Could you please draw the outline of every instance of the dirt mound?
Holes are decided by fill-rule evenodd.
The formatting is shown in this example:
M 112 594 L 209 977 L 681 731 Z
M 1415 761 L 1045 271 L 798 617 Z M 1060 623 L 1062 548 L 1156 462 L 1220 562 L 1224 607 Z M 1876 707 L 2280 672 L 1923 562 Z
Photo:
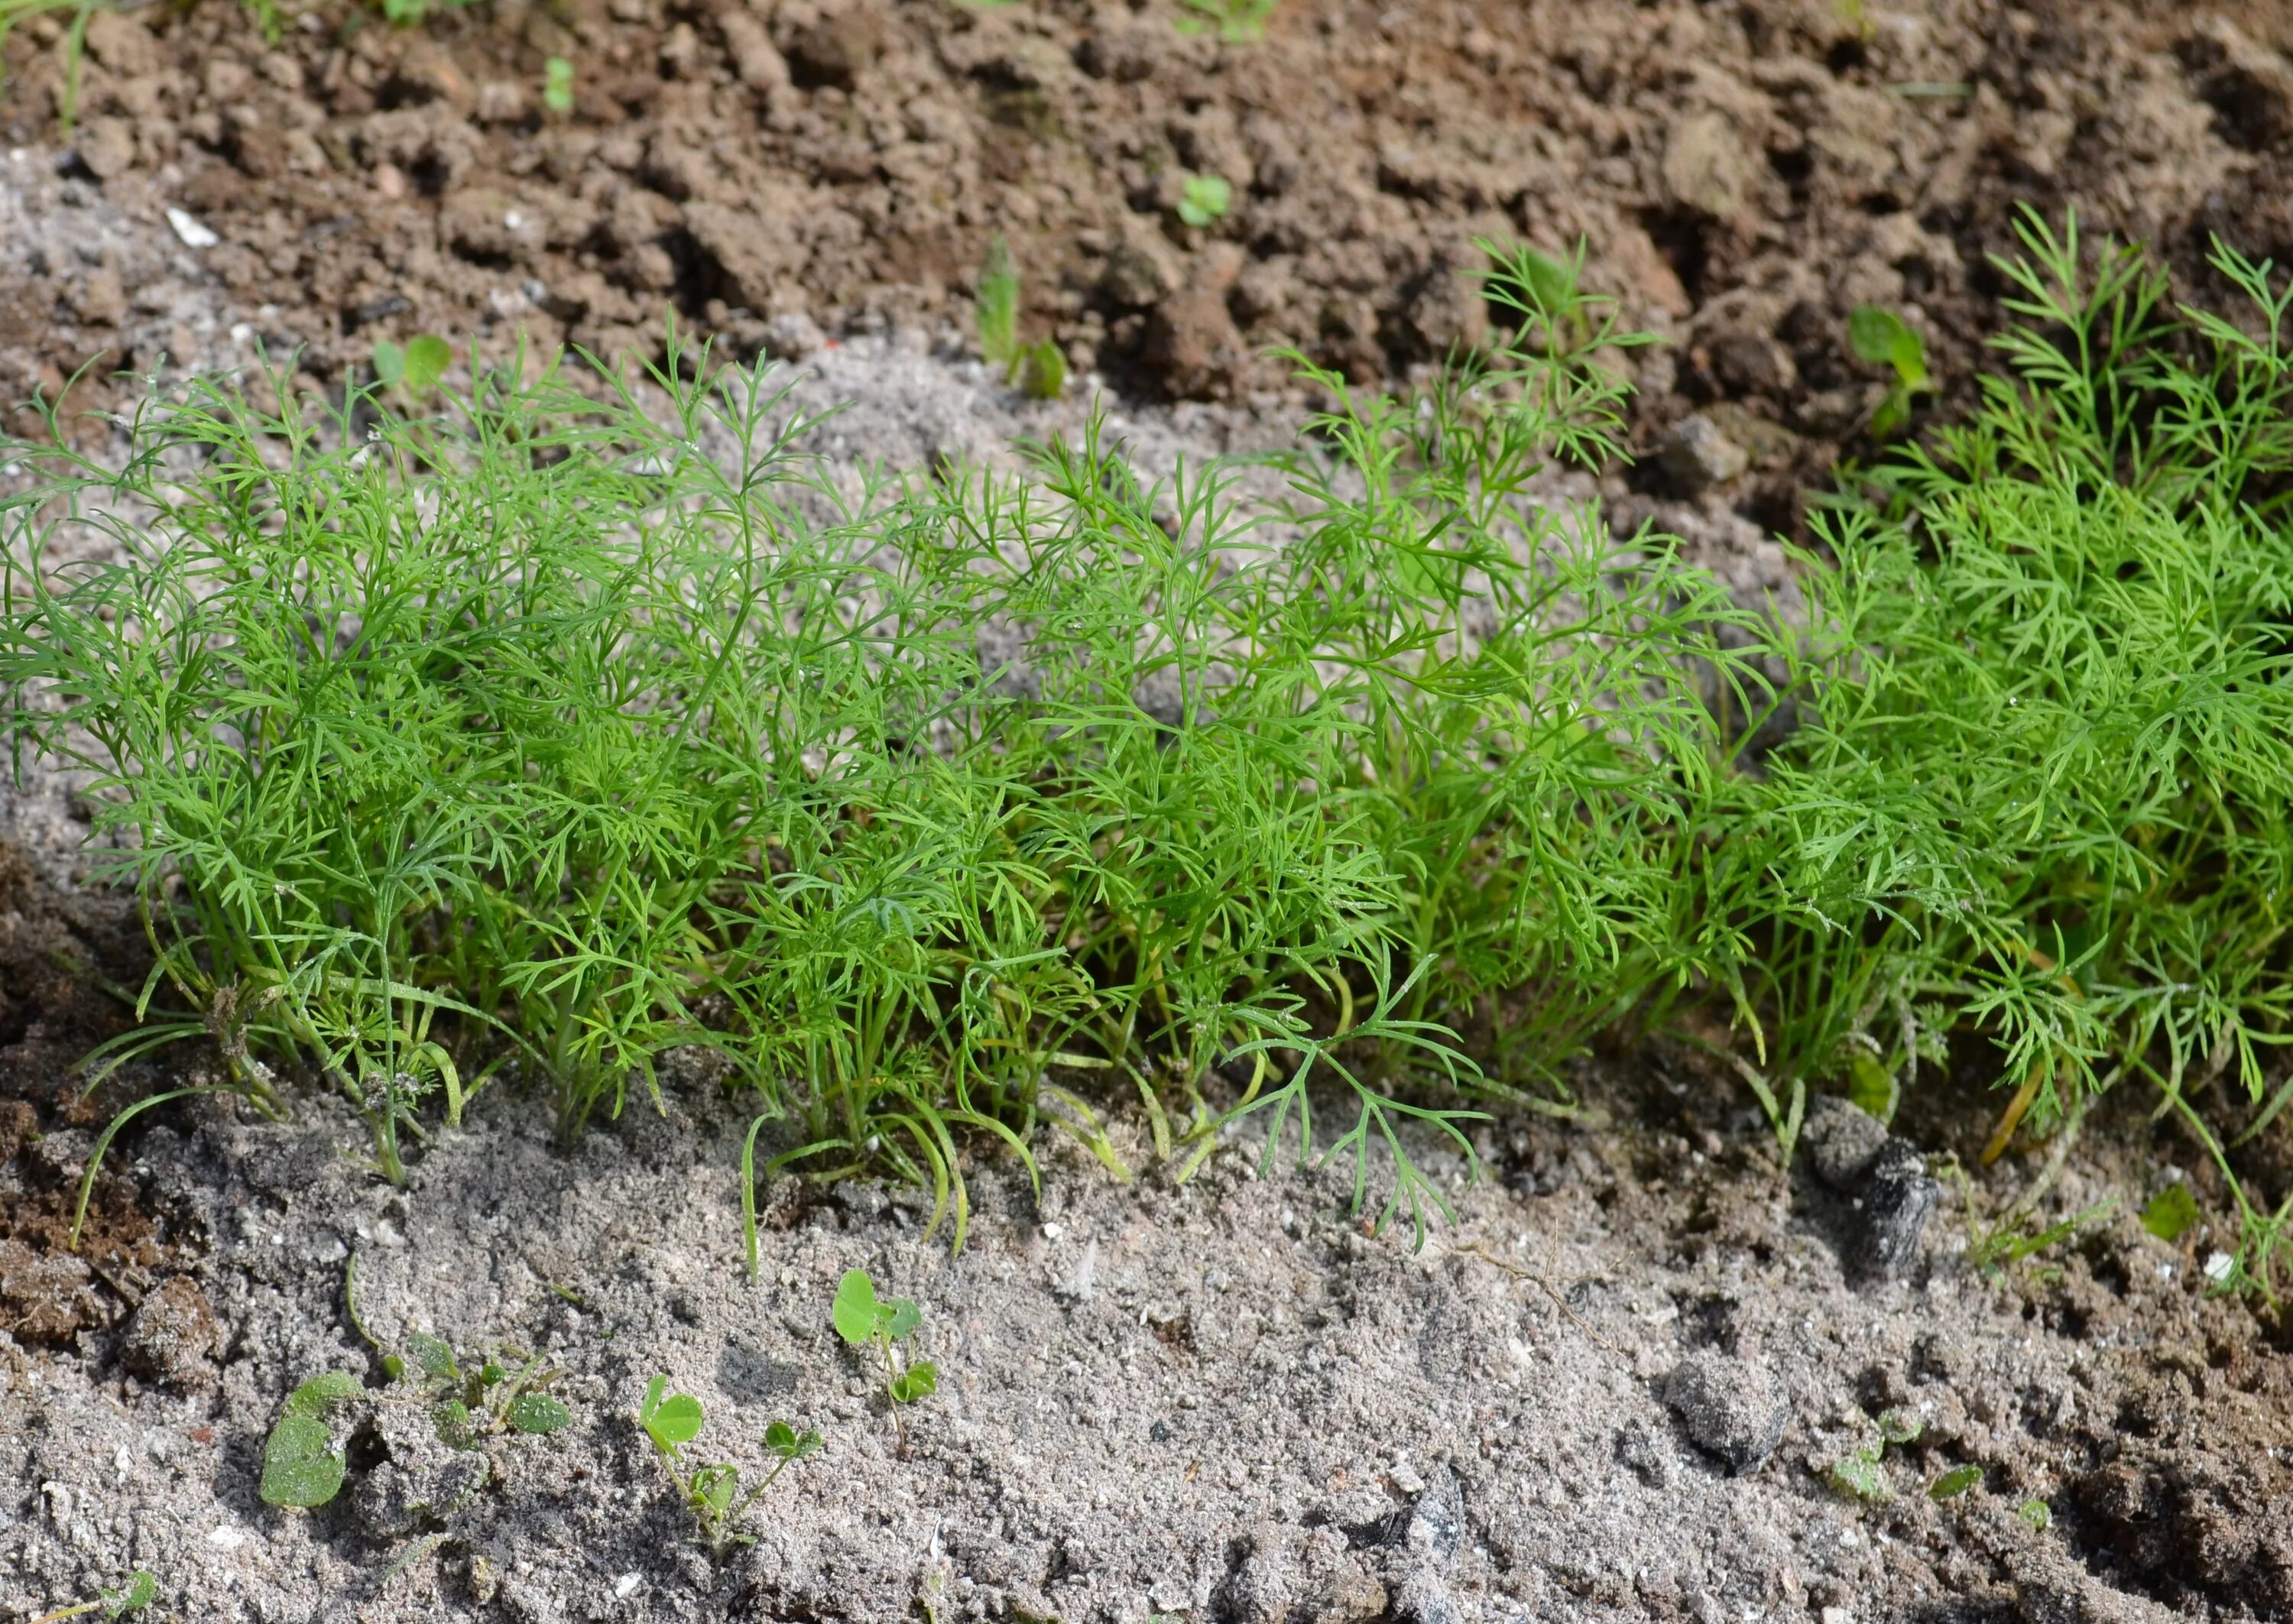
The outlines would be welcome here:
M 2254 7 L 1805 0 L 1525 7 L 1513 0 L 1284 0 L 1257 38 L 1228 38 L 1174 4 L 969 5 L 942 0 L 766 0 L 702 6 L 660 0 L 499 0 L 399 30 L 337 4 L 296 15 L 275 43 L 237 5 L 100 12 L 90 26 L 69 171 L 152 219 L 176 209 L 185 255 L 324 381 L 368 359 L 375 341 L 428 330 L 505 346 L 513 329 L 601 351 L 657 350 L 663 311 L 744 349 L 806 349 L 822 330 L 961 321 L 989 235 L 1007 233 L 1026 277 L 1025 327 L 1063 343 L 1074 362 L 1163 392 L 1242 398 L 1281 389 L 1287 346 L 1366 380 L 1432 360 L 1487 321 L 1458 271 L 1478 264 L 1477 236 L 1592 246 L 1594 281 L 1623 295 L 1629 316 L 1683 339 L 1642 368 L 1653 419 L 1721 400 L 1819 443 L 1852 433 L 1874 382 L 1840 342 L 1844 311 L 1866 300 L 1909 309 L 1946 379 L 1965 377 L 1997 288 L 1982 256 L 2006 245 L 2008 211 L 2023 199 L 2188 251 L 2209 226 L 2259 255 L 2293 246 L 2281 181 L 2293 96 L 2282 14 Z M 21 392 L 93 353 L 146 366 L 166 287 L 95 244 L 53 250 L 0 306 L 0 392 Z M 58 14 L 16 30 L 4 117 L 15 141 L 49 137 L 65 84 Z M 546 61 L 574 64 L 572 112 L 543 105 Z M 1206 176 L 1227 183 L 1226 212 L 1209 219 L 1187 184 Z

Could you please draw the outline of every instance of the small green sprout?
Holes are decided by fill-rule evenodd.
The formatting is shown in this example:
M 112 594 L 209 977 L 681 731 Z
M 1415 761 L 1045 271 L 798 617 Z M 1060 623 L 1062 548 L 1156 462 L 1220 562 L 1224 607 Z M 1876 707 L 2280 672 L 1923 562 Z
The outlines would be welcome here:
M 575 106 L 574 67 L 569 59 L 553 56 L 545 61 L 542 102 L 550 112 L 562 116 L 571 114 Z
M 1262 40 L 1280 0 L 1183 0 L 1189 15 L 1180 19 L 1173 25 L 1179 33 L 1191 36 L 1215 30 L 1222 42 L 1231 44 L 1250 44 Z
M 2051 1507 L 2044 1499 L 2033 1497 L 2025 1500 L 2017 1507 L 2017 1515 L 2034 1529 L 2043 1531 L 2051 1526 L 2052 1519 Z
M 1034 400 L 1056 400 L 1064 391 L 1067 376 L 1066 359 L 1055 342 L 1046 338 L 1023 349 L 1013 369 L 1013 379 L 1022 393 Z
M 1850 345 L 1858 358 L 1868 363 L 1891 367 L 1896 378 L 1869 421 L 1873 436 L 1885 439 L 1908 421 L 1915 396 L 1933 393 L 1923 340 L 1899 315 L 1879 305 L 1863 304 L 1851 311 L 1848 324 Z
M 1881 1503 L 1893 1498 L 1880 1463 L 1889 1445 L 1904 1445 L 1915 1442 L 1924 1432 L 1924 1423 L 1918 1417 L 1892 1408 L 1881 1413 L 1875 1425 L 1877 1436 L 1829 1464 L 1822 1471 L 1826 1483 L 1843 1497 L 1869 1504 Z
M 373 366 L 377 384 L 383 388 L 402 392 L 409 400 L 418 400 L 435 389 L 452 361 L 452 351 L 443 338 L 425 333 L 412 339 L 403 348 L 387 341 L 376 343 L 373 352 Z
M 753 1543 L 753 1537 L 740 1531 L 741 1521 L 790 1464 L 820 1451 L 824 1442 L 817 1430 L 798 1431 L 790 1423 L 776 1420 L 768 1425 L 765 1436 L 765 1449 L 775 1458 L 775 1464 L 745 1497 L 741 1496 L 738 1467 L 720 1462 L 685 1470 L 681 1448 L 697 1437 L 705 1418 L 701 1401 L 691 1395 L 667 1392 L 668 1378 L 660 1374 L 651 1380 L 638 1410 L 638 1419 L 683 1499 L 701 1524 L 704 1539 L 712 1555 L 721 1559 L 737 1544 Z
M 1019 337 L 1021 283 L 1006 238 L 999 234 L 991 238 L 976 283 L 975 319 L 981 355 L 990 367 L 1002 368 L 1008 383 L 1033 399 L 1055 399 L 1064 389 L 1066 378 L 1065 358 L 1053 340 L 1046 339 L 1027 345 Z
M 1228 215 L 1232 203 L 1231 183 L 1222 176 L 1211 174 L 1187 176 L 1183 183 L 1181 197 L 1175 210 L 1183 223 L 1198 230 L 1206 228 Z
M 2145 1206 L 2141 1219 L 2143 1226 L 2149 1233 L 2170 1244 L 2176 1241 L 2200 1221 L 2202 1214 L 2185 1184 L 2176 1183 L 2166 1186 Z
M 119 1589 L 101 1588 L 97 1598 L 57 1609 L 29 1620 L 28 1624 L 53 1624 L 101 1610 L 107 1620 L 116 1620 L 151 1605 L 159 1593 L 156 1576 L 148 1571 L 135 1570 Z
M 975 311 L 976 331 L 982 357 L 991 367 L 1011 367 L 1018 354 L 1017 325 L 1021 285 L 1007 239 L 1000 233 L 991 238 L 977 279 Z
M 1970 1463 L 1951 1469 L 1939 1475 L 1929 1487 L 1930 1498 L 1939 1502 L 1956 1498 L 1979 1484 L 1983 1478 L 1983 1470 L 1980 1465 Z
M 329 1502 L 342 1487 L 346 1470 L 344 1457 L 335 1446 L 326 1416 L 335 1406 L 360 1395 L 364 1390 L 357 1377 L 336 1370 L 306 1379 L 290 1394 L 266 1440 L 258 1494 L 265 1504 L 305 1509 Z
M 843 1276 L 833 1304 L 832 1319 L 837 1333 L 852 1347 L 862 1350 L 872 1343 L 880 1350 L 887 1374 L 887 1391 L 902 1447 L 906 1445 L 902 1407 L 917 1402 L 936 1391 L 936 1369 L 930 1361 L 907 1361 L 895 1353 L 895 1345 L 911 1337 L 921 1324 L 920 1312 L 912 1298 L 895 1298 L 887 1303 L 878 1299 L 871 1277 L 863 1269 L 852 1269 Z

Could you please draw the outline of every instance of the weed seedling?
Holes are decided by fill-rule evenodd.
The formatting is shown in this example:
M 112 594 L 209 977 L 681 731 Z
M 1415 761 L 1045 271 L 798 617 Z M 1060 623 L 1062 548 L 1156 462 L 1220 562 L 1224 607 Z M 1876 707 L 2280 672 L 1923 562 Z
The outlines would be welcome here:
M 57 1609 L 28 1620 L 28 1624 L 51 1624 L 100 1611 L 107 1620 L 116 1620 L 138 1612 L 153 1604 L 159 1593 L 156 1577 L 148 1571 L 134 1571 L 119 1589 L 101 1588 L 97 1598 Z
M 575 108 L 575 83 L 573 64 L 567 58 L 552 56 L 545 61 L 542 101 L 545 108 L 552 113 L 561 116 L 570 115 Z
M 990 367 L 1002 369 L 1006 382 L 1033 399 L 1053 399 L 1064 391 L 1066 379 L 1066 360 L 1054 341 L 1045 338 L 1029 345 L 1019 337 L 1020 280 L 1006 239 L 1000 234 L 992 238 L 976 282 L 975 319 L 981 355 Z
M 886 1370 L 886 1388 L 902 1450 L 906 1444 L 902 1409 L 932 1394 L 936 1388 L 936 1369 L 930 1361 L 909 1361 L 895 1348 L 912 1336 L 920 1325 L 920 1312 L 913 1301 L 903 1297 L 887 1302 L 879 1301 L 871 1277 L 863 1270 L 853 1269 L 843 1275 L 832 1307 L 832 1322 L 840 1337 L 856 1350 L 873 1345 L 879 1350 Z
M 1858 305 L 1850 314 L 1848 327 L 1851 347 L 1858 358 L 1868 363 L 1890 367 L 1895 378 L 1870 419 L 1869 429 L 1875 438 L 1887 438 L 1908 422 L 1915 396 L 1932 393 L 1923 340 L 1898 314 L 1876 304 Z
M 2145 1206 L 2140 1218 L 2144 1230 L 2169 1244 L 2178 1241 L 2182 1236 L 2201 1221 L 2201 1212 L 2185 1184 L 2176 1182 L 2160 1190 Z
M 991 237 L 976 282 L 975 312 L 976 335 L 983 359 L 992 367 L 1010 368 L 1017 358 L 1020 282 L 1007 238 L 1000 234 Z
M 571 1411 L 544 1388 L 558 1373 L 553 1366 L 507 1349 L 466 1369 L 448 1343 L 424 1332 L 409 1336 L 405 1356 L 385 1354 L 383 1368 L 404 1391 L 372 1394 L 350 1372 L 328 1372 L 305 1381 L 289 1395 L 266 1441 L 260 1496 L 267 1504 L 306 1508 L 326 1504 L 340 1491 L 347 1471 L 344 1456 L 335 1445 L 327 1417 L 336 1407 L 353 1401 L 423 1404 L 440 1440 L 453 1450 L 479 1450 L 487 1438 L 506 1432 L 539 1437 L 556 1433 L 571 1422 Z
M 1186 177 L 1176 211 L 1183 223 L 1198 230 L 1207 228 L 1226 217 L 1230 211 L 1232 200 L 1231 184 L 1225 177 L 1215 174 L 1197 174 Z
M 739 1526 L 744 1515 L 790 1464 L 817 1452 L 823 1447 L 821 1434 L 809 1428 L 800 1433 L 789 1422 L 774 1420 L 766 1429 L 765 1447 L 776 1458 L 773 1466 L 745 1496 L 741 1496 L 738 1466 L 723 1463 L 685 1468 L 682 1450 L 701 1431 L 705 1417 L 697 1397 L 667 1392 L 668 1377 L 653 1377 L 642 1400 L 637 1418 L 679 1494 L 699 1523 L 711 1555 L 721 1559 L 736 1545 L 754 1542 Z
M 1924 1428 L 1918 1418 L 1891 1409 L 1880 1414 L 1871 1440 L 1829 1464 L 1823 1472 L 1826 1483 L 1843 1497 L 1869 1504 L 1878 1504 L 1892 1498 L 1881 1463 L 1888 1445 L 1904 1445 L 1917 1440 Z
M 2022 1502 L 2017 1508 L 2017 1515 L 2028 1524 L 2038 1531 L 2044 1531 L 2051 1526 L 2052 1519 L 2051 1507 L 2046 1500 L 2033 1497 Z
M 1939 1475 L 1929 1486 L 1930 1498 L 1939 1502 L 1956 1498 L 1979 1484 L 1983 1479 L 1983 1470 L 1980 1465 L 1970 1463 L 1951 1469 Z
M 1183 0 L 1188 15 L 1177 20 L 1174 26 L 1181 34 L 1195 35 L 1214 30 L 1222 42 L 1232 44 L 1256 43 L 1264 37 L 1268 22 L 1278 6 L 1279 0 Z
M 375 343 L 371 360 L 378 386 L 396 392 L 410 402 L 421 402 L 436 389 L 452 361 L 452 352 L 445 339 L 426 333 L 414 337 L 403 347 L 385 340 Z

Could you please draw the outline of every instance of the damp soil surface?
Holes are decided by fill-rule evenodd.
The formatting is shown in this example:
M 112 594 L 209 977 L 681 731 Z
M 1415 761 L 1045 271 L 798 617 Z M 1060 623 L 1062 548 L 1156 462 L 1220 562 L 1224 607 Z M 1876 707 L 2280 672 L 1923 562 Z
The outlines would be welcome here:
M 1024 329 L 1138 396 L 1267 403 L 1292 397 L 1290 350 L 1363 383 L 1401 377 L 1483 333 L 1490 313 L 1467 279 L 1487 238 L 1588 251 L 1590 282 L 1673 344 L 1640 356 L 1643 440 L 1701 408 L 1745 456 L 1681 466 L 1771 525 L 1860 434 L 1882 383 L 1845 351 L 1845 313 L 1864 302 L 1900 309 L 1924 335 L 1947 397 L 1967 387 L 2019 205 L 2151 241 L 2201 282 L 2205 243 L 2217 230 L 2255 256 L 2293 257 L 2293 11 L 2249 0 L 486 0 L 399 28 L 338 0 L 271 12 L 212 0 L 97 11 L 74 81 L 69 11 L 34 15 L 8 39 L 0 125 L 29 162 L 172 234 L 166 264 L 149 268 L 87 244 L 27 242 L 0 297 L 0 396 L 59 390 L 80 362 L 137 370 L 200 348 L 176 308 L 209 286 L 238 310 L 239 343 L 297 352 L 313 384 L 338 386 L 385 342 L 427 331 L 501 352 L 516 338 L 657 355 L 667 317 L 737 351 L 799 353 L 856 330 L 961 333 L 990 238 L 1006 236 L 1025 279 Z M 546 104 L 550 60 L 572 67 L 571 109 Z M 1224 182 L 1224 213 L 1184 206 L 1203 179 Z

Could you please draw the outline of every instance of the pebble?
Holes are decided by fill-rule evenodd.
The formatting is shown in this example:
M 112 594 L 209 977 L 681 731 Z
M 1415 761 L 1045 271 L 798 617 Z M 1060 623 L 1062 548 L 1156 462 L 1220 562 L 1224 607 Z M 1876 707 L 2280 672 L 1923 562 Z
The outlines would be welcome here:
M 1690 1354 L 1665 1379 L 1664 1400 L 1680 1418 L 1691 1441 L 1725 1463 L 1732 1474 L 1741 1475 L 1759 1468 L 1780 1443 L 1790 1413 L 1787 1400 L 1772 1377 L 1762 1368 L 1742 1358 L 1712 1351 Z
M 1742 476 L 1749 465 L 1749 454 L 1723 432 L 1709 416 L 1696 412 L 1681 420 L 1662 438 L 1657 457 L 1663 470 L 1692 492 Z

